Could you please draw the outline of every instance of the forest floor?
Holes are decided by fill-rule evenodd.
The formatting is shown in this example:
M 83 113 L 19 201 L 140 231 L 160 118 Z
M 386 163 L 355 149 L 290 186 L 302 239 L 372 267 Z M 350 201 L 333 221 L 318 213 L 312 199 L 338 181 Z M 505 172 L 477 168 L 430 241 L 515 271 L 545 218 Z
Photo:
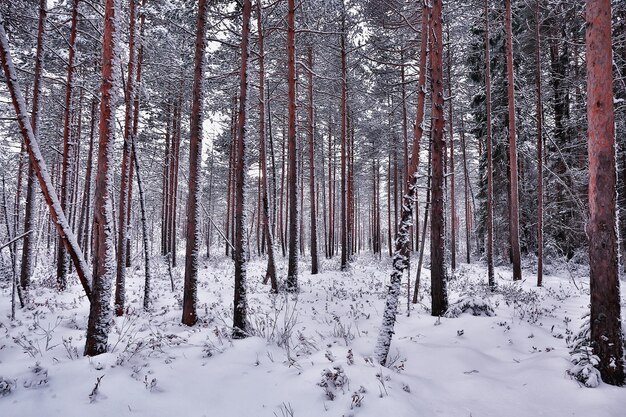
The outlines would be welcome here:
M 548 266 L 543 288 L 536 288 L 532 265 L 526 265 L 524 282 L 513 284 L 509 268 L 496 267 L 498 289 L 493 294 L 486 286 L 486 268 L 481 264 L 461 265 L 448 285 L 451 305 L 461 299 L 487 302 L 494 310 L 495 316 L 463 314 L 456 318 L 437 318 L 429 315 L 429 270 L 423 269 L 420 300 L 407 317 L 406 286 L 390 354 L 393 364 L 385 369 L 372 360 L 390 269 L 389 260 L 379 261 L 365 254 L 353 262 L 350 272 L 340 273 L 337 262 L 323 260 L 319 276 L 309 275 L 302 261 L 299 296 L 268 295 L 268 287 L 261 284 L 265 261 L 253 260 L 249 266 L 249 318 L 254 336 L 243 340 L 231 340 L 233 265 L 226 257 L 204 262 L 199 283 L 199 323 L 192 328 L 180 325 L 183 267 L 174 269 L 176 291 L 172 293 L 166 266 L 155 263 L 155 310 L 149 314 L 142 312 L 142 272 L 134 267 L 128 278 L 129 311 L 125 317 L 116 318 L 110 336 L 110 352 L 90 359 L 82 356 L 89 307 L 76 278 L 67 292 L 58 294 L 45 279 L 34 283 L 32 308 L 17 311 L 17 321 L 10 322 L 10 288 L 2 289 L 0 308 L 0 384 L 6 388 L 0 400 L 0 417 L 107 416 L 233 416 L 237 417 L 404 416 L 486 417 L 565 416 L 622 417 L 626 408 L 626 391 L 603 384 L 594 389 L 584 388 L 566 373 L 570 366 L 567 342 L 577 333 L 589 303 L 588 277 L 585 269 Z M 284 277 L 286 265 L 279 263 L 279 274 Z M 626 311 L 626 298 L 622 294 L 622 311 Z

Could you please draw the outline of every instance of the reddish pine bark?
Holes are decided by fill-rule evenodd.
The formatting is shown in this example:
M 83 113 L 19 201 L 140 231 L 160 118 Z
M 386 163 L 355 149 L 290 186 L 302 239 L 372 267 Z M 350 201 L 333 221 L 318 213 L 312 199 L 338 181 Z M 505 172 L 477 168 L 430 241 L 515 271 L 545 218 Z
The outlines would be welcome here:
M 115 124 L 115 108 L 114 89 L 117 84 L 115 78 L 116 67 L 119 63 L 119 58 L 115 56 L 116 47 L 115 43 L 117 27 L 116 26 L 117 12 L 115 0 L 106 0 L 105 6 L 103 44 L 102 57 L 102 79 L 100 109 L 99 144 L 97 170 L 95 182 L 94 217 L 94 225 L 93 295 L 91 301 L 86 340 L 85 355 L 92 356 L 107 352 L 107 344 L 111 313 L 110 301 L 112 289 L 112 281 L 115 274 L 114 266 L 115 252 L 113 237 L 112 189 L 112 165 Z
M 208 7 L 207 0 L 199 0 L 197 20 L 194 65 L 194 76 L 192 96 L 191 122 L 190 127 L 190 148 L 187 209 L 187 240 L 186 249 L 182 323 L 189 326 L 195 325 L 197 319 L 197 281 L 200 238 L 199 216 L 200 178 L 203 131 L 203 93 L 204 55 L 206 47 L 206 24 Z
M 611 0 L 588 0 L 586 8 L 586 18 L 587 86 L 588 90 L 587 103 L 589 171 L 589 206 L 590 216 L 587 228 L 589 239 L 591 310 L 591 339 L 593 350 L 600 360 L 598 367 L 604 382 L 613 385 L 624 385 L 624 365 L 620 310 L 620 289 L 618 265 L 618 246 L 616 228 L 616 176 L 612 60 L 611 17 Z
M 444 184 L 444 163 L 445 143 L 443 135 L 445 127 L 442 58 L 443 53 L 442 24 L 442 0 L 434 0 L 432 4 L 432 34 L 430 38 L 432 110 L 433 128 L 432 144 L 431 217 L 431 239 L 430 243 L 431 259 L 431 290 L 432 302 L 431 315 L 440 316 L 446 312 L 448 305 L 446 284 L 447 280 L 445 264 L 445 252 L 444 245 L 445 239 L 443 190 Z

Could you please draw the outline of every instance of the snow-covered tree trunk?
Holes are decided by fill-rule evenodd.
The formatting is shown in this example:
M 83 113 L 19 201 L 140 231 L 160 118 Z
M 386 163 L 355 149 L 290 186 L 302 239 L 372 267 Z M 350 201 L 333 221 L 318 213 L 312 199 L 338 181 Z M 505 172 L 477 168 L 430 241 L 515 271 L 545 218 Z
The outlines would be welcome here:
M 295 49 L 295 0 L 288 0 L 287 35 L 288 77 L 288 146 L 289 172 L 288 176 L 289 210 L 289 250 L 287 284 L 287 291 L 294 292 L 298 291 L 298 209 L 297 146 L 296 123 L 296 72 Z
M 141 222 L 143 243 L 144 259 L 144 296 L 143 305 L 144 311 L 149 311 L 151 307 L 151 278 L 149 252 L 149 234 L 147 224 L 145 201 L 143 187 L 139 165 L 135 144 L 135 135 L 132 138 L 132 157 L 135 168 L 135 173 L 138 187 L 141 216 Z
M 427 50 L 430 28 L 429 7 L 425 1 L 422 11 L 422 30 L 420 54 L 420 63 L 418 99 L 415 130 L 409 169 L 410 174 L 406 179 L 403 196 L 402 215 L 398 232 L 396 237 L 392 263 L 393 269 L 390 279 L 383 316 L 383 320 L 376 343 L 375 354 L 377 362 L 384 365 L 386 362 L 394 330 L 401 288 L 401 281 L 403 273 L 408 265 L 408 256 L 410 237 L 410 229 L 413 223 L 412 216 L 412 209 L 417 189 L 417 171 L 419 164 L 420 143 L 423 133 L 423 127 L 426 92 L 426 74 Z
M 89 145 L 87 155 L 85 178 L 83 192 L 79 225 L 77 233 L 84 254 L 88 258 L 91 248 L 92 243 L 90 230 L 90 219 L 89 214 L 91 210 L 91 190 L 93 158 L 93 149 L 97 116 L 97 100 L 93 98 L 91 106 L 90 134 Z
M 102 79 L 100 108 L 99 145 L 95 186 L 94 209 L 93 294 L 90 307 L 86 341 L 85 354 L 91 357 L 108 351 L 107 342 L 112 313 L 110 304 L 115 273 L 115 250 L 113 220 L 113 203 L 112 199 L 113 183 L 113 162 L 115 134 L 115 114 L 119 100 L 120 79 L 119 64 L 119 0 L 106 0 L 105 6 L 103 44 L 102 55 Z
M 129 0 L 129 16 L 130 20 L 129 29 L 129 56 L 125 97 L 125 110 L 124 133 L 122 153 L 121 178 L 120 189 L 118 219 L 117 263 L 115 297 L 115 314 L 119 316 L 123 315 L 125 303 L 125 285 L 127 240 L 128 226 L 127 222 L 130 190 L 132 187 L 130 172 L 132 164 L 131 157 L 131 148 L 133 129 L 132 125 L 134 98 L 135 93 L 134 88 L 136 59 L 135 46 L 136 27 L 135 20 L 135 0 Z
M 4 27 L 4 19 L 0 14 L 0 56 L 12 102 L 16 112 L 18 124 L 29 155 L 30 161 L 32 163 L 51 217 L 61 239 L 73 261 L 87 298 L 91 300 L 91 276 L 76 239 L 68 223 L 51 180 L 36 138 L 33 132 L 25 102 L 18 81 L 15 67 L 12 61 L 7 37 Z
M 63 143 L 63 160 L 61 168 L 61 208 L 68 216 L 68 220 L 70 219 L 68 207 L 69 193 L 69 188 L 68 179 L 72 177 L 70 159 L 73 146 L 70 138 L 71 132 L 71 123 L 73 108 L 72 97 L 74 82 L 74 72 L 76 49 L 78 10 L 79 0 L 73 0 L 72 4 L 71 25 L 68 56 L 68 70 L 67 74 L 64 116 Z M 60 291 L 65 291 L 67 284 L 67 275 L 68 269 L 65 245 L 59 244 L 58 248 L 57 265 L 57 286 Z
M 472 219 L 470 205 L 470 182 L 467 156 L 467 152 L 465 136 L 465 129 L 463 115 L 462 113 L 460 118 L 461 124 L 460 134 L 464 176 L 464 195 L 465 217 L 465 229 L 466 251 L 466 261 L 469 265 L 471 262 L 471 241 Z
M 265 111 L 265 71 L 264 42 L 262 18 L 262 9 L 260 0 L 257 0 L 257 21 L 259 56 L 259 129 L 261 172 L 262 213 L 263 219 L 265 239 L 267 244 L 268 262 L 264 283 L 271 282 L 272 291 L 276 293 L 278 289 L 274 254 L 274 244 L 273 229 L 270 224 L 268 191 L 266 146 L 265 127 L 266 116 Z
M 233 338 L 243 338 L 247 336 L 248 325 L 247 320 L 247 249 L 248 245 L 245 227 L 245 190 L 247 166 L 246 162 L 247 130 L 249 84 L 248 79 L 250 62 L 249 57 L 249 41 L 251 10 L 251 0 L 244 0 L 243 7 L 243 15 L 241 49 L 240 88 L 237 134 L 238 138 L 236 152 L 235 181 L 235 275 L 234 301 L 233 332 Z
M 39 138 L 40 95 L 41 96 L 41 77 L 43 69 L 45 29 L 47 13 L 47 5 L 46 0 L 39 0 L 39 14 L 37 38 L 37 44 L 33 85 L 33 93 L 31 119 L 32 130 L 35 138 Z M 34 266 L 34 258 L 33 249 L 36 237 L 31 233 L 24 236 L 22 254 L 22 259 L 20 275 L 20 285 L 27 300 L 30 284 L 30 278 L 32 274 Z M 24 232 L 32 231 L 36 216 L 35 210 L 36 206 L 35 184 L 36 178 L 33 164 L 29 159 L 28 166 L 28 173 L 26 193 L 25 215 L 24 222 Z
M 199 0 L 196 33 L 193 91 L 190 132 L 190 148 L 187 211 L 187 240 L 185 264 L 185 270 L 182 323 L 191 326 L 197 322 L 197 284 L 199 248 L 201 240 L 201 231 L 199 226 L 200 190 L 202 144 L 203 136 L 203 93 L 204 55 L 206 48 L 206 26 L 208 6 L 208 0 Z
M 450 33 L 448 23 L 447 30 L 447 65 L 448 109 L 448 123 L 450 150 L 449 158 L 450 192 L 450 260 L 452 271 L 456 269 L 457 238 L 456 223 L 456 204 L 455 181 L 454 143 L 453 114 L 452 76 L 452 57 Z

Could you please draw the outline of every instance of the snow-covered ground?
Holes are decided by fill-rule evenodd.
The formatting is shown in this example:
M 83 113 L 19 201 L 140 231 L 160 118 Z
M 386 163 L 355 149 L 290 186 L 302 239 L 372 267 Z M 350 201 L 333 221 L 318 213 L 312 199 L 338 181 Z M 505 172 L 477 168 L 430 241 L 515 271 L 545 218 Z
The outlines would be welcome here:
M 142 272 L 134 268 L 128 279 L 129 315 L 117 319 L 110 335 L 110 353 L 91 358 L 82 357 L 88 306 L 77 279 L 65 294 L 59 294 L 37 282 L 33 291 L 36 300 L 30 310 L 18 310 L 16 322 L 10 322 L 10 289 L 3 289 L 0 299 L 0 376 L 12 391 L 0 399 L 0 417 L 107 416 L 274 416 L 283 417 L 358 416 L 367 417 L 392 416 L 508 417 L 547 416 L 623 417 L 626 411 L 626 390 L 601 384 L 596 390 L 582 387 L 566 373 L 570 366 L 567 343 L 582 322 L 581 316 L 588 310 L 588 278 L 564 271 L 544 277 L 544 288 L 534 287 L 535 275 L 526 269 L 524 283 L 512 284 L 510 270 L 496 267 L 498 291 L 492 294 L 486 287 L 486 269 L 479 265 L 462 265 L 448 285 L 451 304 L 461 299 L 489 303 L 496 315 L 473 316 L 465 312 L 456 318 L 436 318 L 429 315 L 429 284 L 421 285 L 421 300 L 407 316 L 406 292 L 402 303 L 390 356 L 394 362 L 388 369 L 372 361 L 390 268 L 387 260 L 377 261 L 367 254 L 354 261 L 350 272 L 341 273 L 335 260 L 322 262 L 322 274 L 311 276 L 302 262 L 299 296 L 271 295 L 261 282 L 266 262 L 257 259 L 249 265 L 249 318 L 255 335 L 244 340 L 231 340 L 233 265 L 227 258 L 204 262 L 199 287 L 200 322 L 192 328 L 181 325 L 182 269 L 175 270 L 176 292 L 172 293 L 165 265 L 155 264 L 155 311 L 148 315 L 141 310 Z M 422 282 L 429 281 L 428 269 L 423 270 Z M 285 276 L 285 265 L 278 263 L 281 276 Z

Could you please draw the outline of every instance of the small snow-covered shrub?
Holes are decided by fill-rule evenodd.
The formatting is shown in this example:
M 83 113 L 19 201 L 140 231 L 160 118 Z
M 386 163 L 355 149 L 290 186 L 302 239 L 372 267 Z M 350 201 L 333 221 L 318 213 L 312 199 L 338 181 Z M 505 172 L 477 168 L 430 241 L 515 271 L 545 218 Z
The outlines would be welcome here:
M 568 370 L 568 374 L 587 387 L 594 388 L 598 386 L 601 380 L 600 373 L 596 367 L 599 363 L 599 359 L 597 355 L 593 354 L 593 350 L 591 343 L 590 315 L 586 314 L 583 318 L 584 319 L 579 333 L 574 337 L 569 345 L 570 349 L 570 360 L 573 366 Z
M 298 330 L 297 333 L 297 342 L 294 347 L 295 355 L 299 357 L 302 356 L 307 356 L 311 354 L 315 351 L 319 350 L 319 349 L 312 338 L 305 336 L 302 332 Z
M 458 301 L 450 306 L 444 316 L 450 318 L 455 318 L 466 312 L 474 316 L 494 316 L 495 312 L 492 306 L 484 300 L 473 296 L 467 296 Z
M 342 323 L 340 318 L 336 315 L 333 315 L 333 319 L 334 325 L 332 334 L 332 337 L 339 338 L 343 339 L 347 347 L 350 341 L 354 339 L 355 337 L 354 333 L 352 332 L 352 328 L 351 324 L 347 324 Z
M 89 395 L 90 402 L 93 403 L 97 401 L 97 400 L 100 396 L 100 388 L 101 382 L 105 375 L 104 374 L 99 377 L 97 377 L 94 387 Z
M 38 356 L 42 356 L 41 350 L 38 346 L 34 344 L 32 340 L 28 338 L 22 333 L 18 334 L 20 335 L 13 337 L 13 342 L 22 348 L 23 352 L 34 358 Z
M 341 390 L 344 394 L 344 387 L 347 387 L 349 382 L 348 378 L 340 365 L 334 367 L 331 369 L 327 368 L 323 370 L 322 375 L 322 379 L 316 384 L 324 390 L 326 396 L 330 401 L 334 400 L 337 394 L 337 390 Z
M 353 349 L 349 349 L 346 357 L 348 365 L 353 365 L 354 363 L 354 358 L 352 350 Z
M 352 402 L 350 408 L 350 409 L 354 409 L 356 407 L 361 407 L 363 402 L 364 396 L 365 391 L 366 393 L 366 389 L 361 385 L 359 389 L 352 394 Z
M 48 370 L 41 366 L 38 361 L 34 366 L 30 368 L 32 372 L 32 375 L 24 381 L 23 386 L 26 388 L 34 388 L 42 386 L 47 385 L 48 381 Z
M 223 352 L 223 349 L 219 347 L 209 339 L 207 338 L 203 345 L 203 356 L 208 358 Z
M 0 397 L 2 397 L 10 395 L 12 391 L 16 388 L 16 381 L 7 379 L 0 376 Z

